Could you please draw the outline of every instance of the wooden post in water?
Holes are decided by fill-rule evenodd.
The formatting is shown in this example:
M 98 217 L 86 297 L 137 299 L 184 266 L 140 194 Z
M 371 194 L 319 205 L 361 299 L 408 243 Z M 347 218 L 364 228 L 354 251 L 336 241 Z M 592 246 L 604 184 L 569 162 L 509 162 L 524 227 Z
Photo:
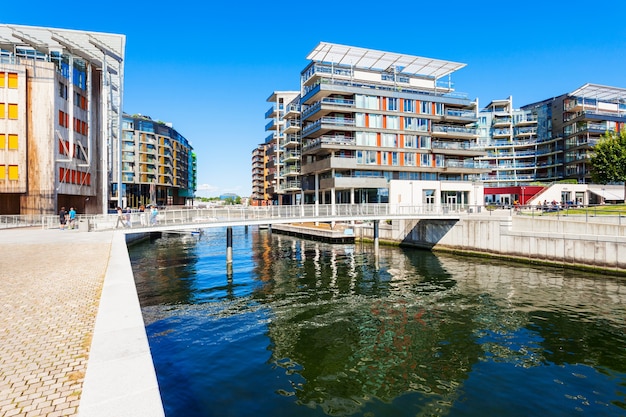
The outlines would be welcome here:
M 375 256 L 378 256 L 379 252 L 379 220 L 375 220 L 373 221 L 374 227 L 373 233 L 374 239 L 374 250 Z
M 226 258 L 227 264 L 231 264 L 232 262 L 232 245 L 233 241 L 232 232 L 232 227 L 230 226 L 228 227 L 227 228 L 227 237 L 226 235 L 227 241 L 227 251 Z

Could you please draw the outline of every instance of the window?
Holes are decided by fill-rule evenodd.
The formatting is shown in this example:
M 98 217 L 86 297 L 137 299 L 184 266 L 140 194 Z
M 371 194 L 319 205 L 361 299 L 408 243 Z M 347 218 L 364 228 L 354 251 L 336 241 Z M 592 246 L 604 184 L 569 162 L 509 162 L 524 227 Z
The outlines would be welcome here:
M 376 163 L 376 156 L 377 152 L 375 151 L 357 151 L 357 163 L 362 164 L 375 165 Z
M 407 166 L 415 166 L 416 164 L 415 154 L 413 153 L 405 153 L 404 156 L 404 165 Z
M 417 137 L 414 135 L 405 135 L 404 138 L 404 147 L 407 148 L 417 148 Z
M 356 132 L 356 143 L 357 145 L 366 146 L 373 146 L 373 147 L 377 146 L 377 136 L 375 132 Z
M 438 115 L 444 115 L 444 107 L 443 103 L 435 103 L 435 114 Z
M 16 165 L 9 165 L 8 168 L 8 174 L 9 180 L 17 180 L 19 179 L 19 175 L 18 166 Z
M 445 167 L 445 159 L 443 155 L 435 155 L 435 165 L 438 167 Z
M 4 181 L 6 178 L 6 166 L 4 165 L 0 165 L 0 181 Z
M 387 110 L 392 111 L 398 111 L 398 98 L 387 98 Z
M 397 146 L 397 136 L 398 135 L 394 134 L 383 133 L 381 136 L 381 146 L 384 147 L 391 147 L 396 148 Z
M 4 88 L 5 86 L 5 72 L 1 72 L 0 70 L 0 88 Z
M 18 148 L 18 135 L 14 134 L 9 134 L 8 137 L 8 149 L 15 150 L 19 149 Z
M 361 113 L 356 113 L 355 116 L 355 126 L 358 127 L 365 127 L 365 114 Z
M 376 128 L 382 128 L 382 115 L 376 114 L 370 114 L 369 117 L 369 126 L 367 127 Z
M 0 119 L 2 119 L 6 118 L 6 104 L 4 103 L 0 103 Z
M 60 97 L 67 100 L 67 87 L 64 83 L 60 82 L 59 83 L 59 97 Z
M 411 117 L 404 117 L 404 130 L 423 131 L 428 131 L 429 122 L 428 119 L 419 118 Z
M 398 166 L 399 162 L 398 161 L 398 152 L 393 152 L 391 153 L 392 157 L 392 165 L 397 166 Z
M 419 136 L 419 139 L 418 148 L 423 149 L 431 149 L 431 138 L 428 136 Z
M 8 106 L 8 118 L 11 119 L 15 120 L 18 119 L 18 106 L 19 105 L 10 103 Z
M 6 147 L 6 135 L 4 134 L 0 134 L 0 149 L 5 149 Z
M 18 87 L 18 74 L 16 73 L 8 73 L 8 87 L 12 89 L 17 89 Z
M 432 114 L 432 102 L 424 101 L 423 100 L 420 104 L 420 113 L 425 114 Z
M 379 108 L 379 98 L 375 96 L 360 95 L 356 95 L 355 99 L 355 103 L 357 108 L 371 109 L 378 110 Z
M 404 112 L 415 112 L 415 100 L 409 99 L 405 99 L 404 102 Z
M 431 155 L 429 154 L 422 154 L 420 160 L 420 166 L 426 167 L 430 167 L 431 165 Z
M 387 120 L 386 127 L 388 129 L 399 129 L 399 117 L 397 116 L 387 116 Z
M 389 164 L 388 159 L 389 152 L 382 152 L 381 155 L 381 164 L 383 165 L 387 165 Z

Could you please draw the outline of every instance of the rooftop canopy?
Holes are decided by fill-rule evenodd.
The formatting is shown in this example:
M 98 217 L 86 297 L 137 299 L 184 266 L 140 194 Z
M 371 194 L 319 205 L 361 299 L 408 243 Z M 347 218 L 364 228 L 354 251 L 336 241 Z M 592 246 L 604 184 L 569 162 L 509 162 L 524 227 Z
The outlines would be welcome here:
M 588 83 L 569 94 L 572 96 L 590 98 L 602 101 L 613 101 L 626 102 L 626 89 L 624 88 L 605 86 Z
M 416 56 L 400 54 L 329 43 L 321 42 L 315 48 L 306 58 L 317 62 L 324 62 L 369 69 L 395 72 L 438 79 L 464 67 L 466 64 Z
M 98 68 L 102 68 L 105 61 L 109 72 L 119 72 L 124 59 L 125 35 L 52 28 L 15 25 L 10 24 L 0 24 L 0 48 L 11 53 L 15 53 L 17 49 L 24 48 L 33 49 L 42 54 L 49 55 L 55 52 L 66 52 L 79 57 L 89 62 Z

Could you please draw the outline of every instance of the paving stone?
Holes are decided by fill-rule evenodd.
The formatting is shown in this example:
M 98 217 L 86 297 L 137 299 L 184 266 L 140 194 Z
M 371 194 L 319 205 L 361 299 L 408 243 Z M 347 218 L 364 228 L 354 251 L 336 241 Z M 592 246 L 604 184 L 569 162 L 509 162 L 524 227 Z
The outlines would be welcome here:
M 0 330 L 0 381 L 0 417 L 9 417 L 14 415 L 55 417 L 77 415 L 81 390 L 89 355 L 89 350 L 111 246 L 111 234 L 104 233 L 32 229 L 0 230 Z

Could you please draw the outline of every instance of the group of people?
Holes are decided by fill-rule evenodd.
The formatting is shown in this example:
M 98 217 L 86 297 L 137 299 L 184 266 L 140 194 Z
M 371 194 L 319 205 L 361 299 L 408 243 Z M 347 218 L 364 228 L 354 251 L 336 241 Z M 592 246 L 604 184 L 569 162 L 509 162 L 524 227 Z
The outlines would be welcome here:
M 60 230 L 73 229 L 76 227 L 76 210 L 72 206 L 68 212 L 64 206 L 59 212 Z
M 141 226 L 156 225 L 158 222 L 158 208 L 154 205 L 148 206 L 147 211 L 145 206 L 141 205 L 138 210 L 139 218 Z M 123 210 L 119 205 L 116 209 L 117 215 L 117 220 L 115 228 L 118 228 L 120 224 L 124 227 L 128 228 L 132 228 L 132 210 L 127 207 Z
M 146 208 L 144 205 L 141 205 L 138 210 L 140 222 L 141 226 L 156 225 L 158 224 L 158 209 L 155 205 L 151 205 Z M 76 228 L 77 213 L 74 207 L 70 207 L 69 212 L 64 205 L 59 212 L 60 230 L 72 229 Z M 117 220 L 115 227 L 116 229 L 121 225 L 126 228 L 132 227 L 132 211 L 128 206 L 124 209 L 116 206 Z

